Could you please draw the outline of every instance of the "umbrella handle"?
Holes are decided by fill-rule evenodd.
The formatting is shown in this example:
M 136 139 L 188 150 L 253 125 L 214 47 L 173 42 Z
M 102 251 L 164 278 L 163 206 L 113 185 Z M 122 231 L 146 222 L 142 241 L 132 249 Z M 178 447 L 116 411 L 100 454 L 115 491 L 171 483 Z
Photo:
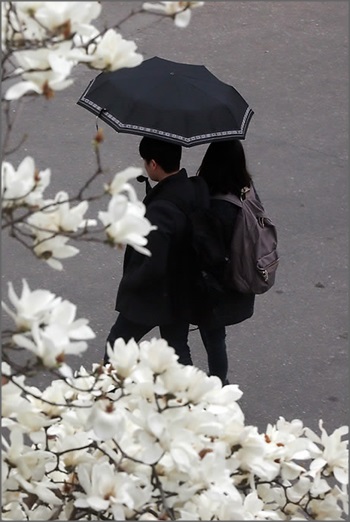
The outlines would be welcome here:
M 98 123 L 98 118 L 102 118 L 101 117 L 102 112 L 106 110 L 103 106 L 100 111 L 99 114 L 96 115 L 95 126 L 96 124 L 96 128 L 97 132 L 99 130 Z

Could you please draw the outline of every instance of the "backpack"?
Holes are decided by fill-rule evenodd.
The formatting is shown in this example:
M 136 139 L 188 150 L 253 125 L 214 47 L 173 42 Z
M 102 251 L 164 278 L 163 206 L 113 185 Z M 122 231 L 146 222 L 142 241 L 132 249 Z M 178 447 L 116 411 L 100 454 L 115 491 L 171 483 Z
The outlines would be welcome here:
M 196 205 L 192 211 L 186 212 L 177 202 L 173 202 L 180 210 L 186 214 L 191 248 L 190 256 L 192 268 L 193 288 L 196 306 L 205 305 L 205 301 L 212 305 L 221 300 L 228 288 L 247 294 L 262 294 L 271 288 L 275 281 L 275 275 L 279 260 L 277 249 L 277 234 L 275 226 L 267 215 L 259 198 L 254 189 L 243 188 L 241 198 L 232 194 L 216 195 L 213 199 L 225 200 L 241 208 L 237 216 L 229 251 L 225 247 L 221 221 L 213 212 L 210 207 L 210 196 L 208 188 L 204 180 L 197 176 L 193 176 L 188 178 L 194 190 Z M 137 181 L 144 181 L 148 179 L 141 175 Z
M 225 271 L 225 281 L 229 287 L 243 293 L 261 294 L 266 292 L 274 285 L 276 273 L 279 262 L 279 258 L 277 250 L 277 234 L 276 227 L 268 216 L 253 186 L 249 188 L 244 186 L 240 198 L 233 194 L 217 195 L 213 199 L 221 199 L 240 207 L 237 217 L 231 241 L 230 250 L 227 257 L 227 265 Z

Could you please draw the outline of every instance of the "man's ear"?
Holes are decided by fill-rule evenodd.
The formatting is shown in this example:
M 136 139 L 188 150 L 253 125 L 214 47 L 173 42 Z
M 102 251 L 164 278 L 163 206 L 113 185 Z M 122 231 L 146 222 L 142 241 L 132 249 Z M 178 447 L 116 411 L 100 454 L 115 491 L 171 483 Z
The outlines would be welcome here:
M 157 162 L 153 159 L 151 159 L 149 163 L 149 164 L 153 170 L 157 170 L 156 169 L 158 165 Z

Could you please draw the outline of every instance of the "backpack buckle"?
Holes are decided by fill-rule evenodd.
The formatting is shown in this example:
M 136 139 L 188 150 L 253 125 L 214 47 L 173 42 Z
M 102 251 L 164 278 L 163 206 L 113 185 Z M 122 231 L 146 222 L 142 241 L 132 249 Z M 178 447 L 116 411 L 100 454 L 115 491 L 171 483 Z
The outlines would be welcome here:
M 246 186 L 241 189 L 240 198 L 240 200 L 243 201 L 246 199 L 246 195 L 250 190 L 250 188 Z

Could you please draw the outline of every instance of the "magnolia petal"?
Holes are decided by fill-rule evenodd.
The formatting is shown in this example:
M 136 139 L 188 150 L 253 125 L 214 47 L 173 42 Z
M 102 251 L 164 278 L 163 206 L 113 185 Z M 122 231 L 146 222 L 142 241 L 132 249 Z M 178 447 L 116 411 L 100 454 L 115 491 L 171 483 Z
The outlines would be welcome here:
M 6 312 L 13 320 L 15 323 L 16 321 L 17 315 L 5 304 L 7 303 L 2 302 L 2 307 Z
M 35 164 L 34 159 L 30 156 L 26 156 L 22 161 L 19 166 L 17 171 L 19 175 L 24 175 L 22 174 L 28 173 L 30 177 L 33 177 L 35 173 Z
M 59 368 L 58 370 L 59 372 L 64 378 L 69 379 L 73 379 L 73 375 L 74 376 L 72 368 L 65 363 L 62 363 Z
M 63 246 L 55 248 L 53 255 L 58 258 L 64 259 L 67 258 L 72 257 L 79 253 L 79 249 L 70 245 L 63 245 Z
M 96 337 L 95 333 L 93 331 L 89 326 L 85 325 L 82 325 L 78 327 L 74 327 L 74 329 L 70 329 L 69 332 L 69 337 L 72 339 L 82 339 L 80 340 L 88 339 L 92 339 Z
M 50 86 L 56 91 L 60 91 L 65 89 L 70 86 L 74 83 L 74 79 L 71 79 L 67 80 L 54 82 L 50 82 Z
M 63 270 L 63 266 L 61 262 L 56 259 L 51 258 L 47 260 L 45 260 L 48 265 L 52 268 L 56 270 L 61 271 Z
M 6 91 L 5 95 L 5 99 L 11 101 L 11 100 L 15 100 L 19 98 L 25 94 L 30 91 L 34 91 L 38 94 L 42 94 L 42 89 L 38 87 L 35 83 L 28 81 L 23 81 L 25 82 L 20 82 L 12 86 Z
M 150 257 L 151 255 L 151 251 L 146 248 L 139 246 L 140 245 L 131 244 L 132 247 L 138 252 L 142 254 Z
M 52 322 L 58 322 L 59 324 L 66 325 L 70 324 L 74 321 L 76 314 L 77 309 L 76 305 L 67 300 L 64 300 L 56 306 L 52 312 L 51 318 Z
M 19 300 L 17 295 L 14 290 L 14 288 L 12 282 L 8 282 L 8 295 L 10 300 L 14 307 L 18 308 Z M 25 279 L 22 279 L 23 288 L 22 293 L 22 297 L 25 291 L 27 291 L 28 293 L 29 289 L 28 285 Z
M 191 11 L 188 7 L 187 9 L 177 14 L 176 15 L 174 21 L 175 25 L 180 28 L 183 28 L 187 27 L 190 22 L 191 16 Z
M 342 484 L 347 485 L 349 481 L 348 472 L 349 471 L 342 468 L 336 467 L 335 467 L 333 471 L 336 480 Z
M 146 2 L 142 4 L 142 9 L 149 12 L 160 13 L 166 13 L 167 10 L 166 7 L 161 4 L 157 3 L 159 4 L 154 3 Z
M 21 334 L 13 334 L 12 339 L 18 346 L 26 349 L 32 352 L 37 353 L 37 345 L 27 337 L 25 335 Z
M 109 501 L 101 498 L 97 496 L 89 496 L 87 499 L 87 504 L 93 509 L 97 511 L 103 511 L 109 508 Z

